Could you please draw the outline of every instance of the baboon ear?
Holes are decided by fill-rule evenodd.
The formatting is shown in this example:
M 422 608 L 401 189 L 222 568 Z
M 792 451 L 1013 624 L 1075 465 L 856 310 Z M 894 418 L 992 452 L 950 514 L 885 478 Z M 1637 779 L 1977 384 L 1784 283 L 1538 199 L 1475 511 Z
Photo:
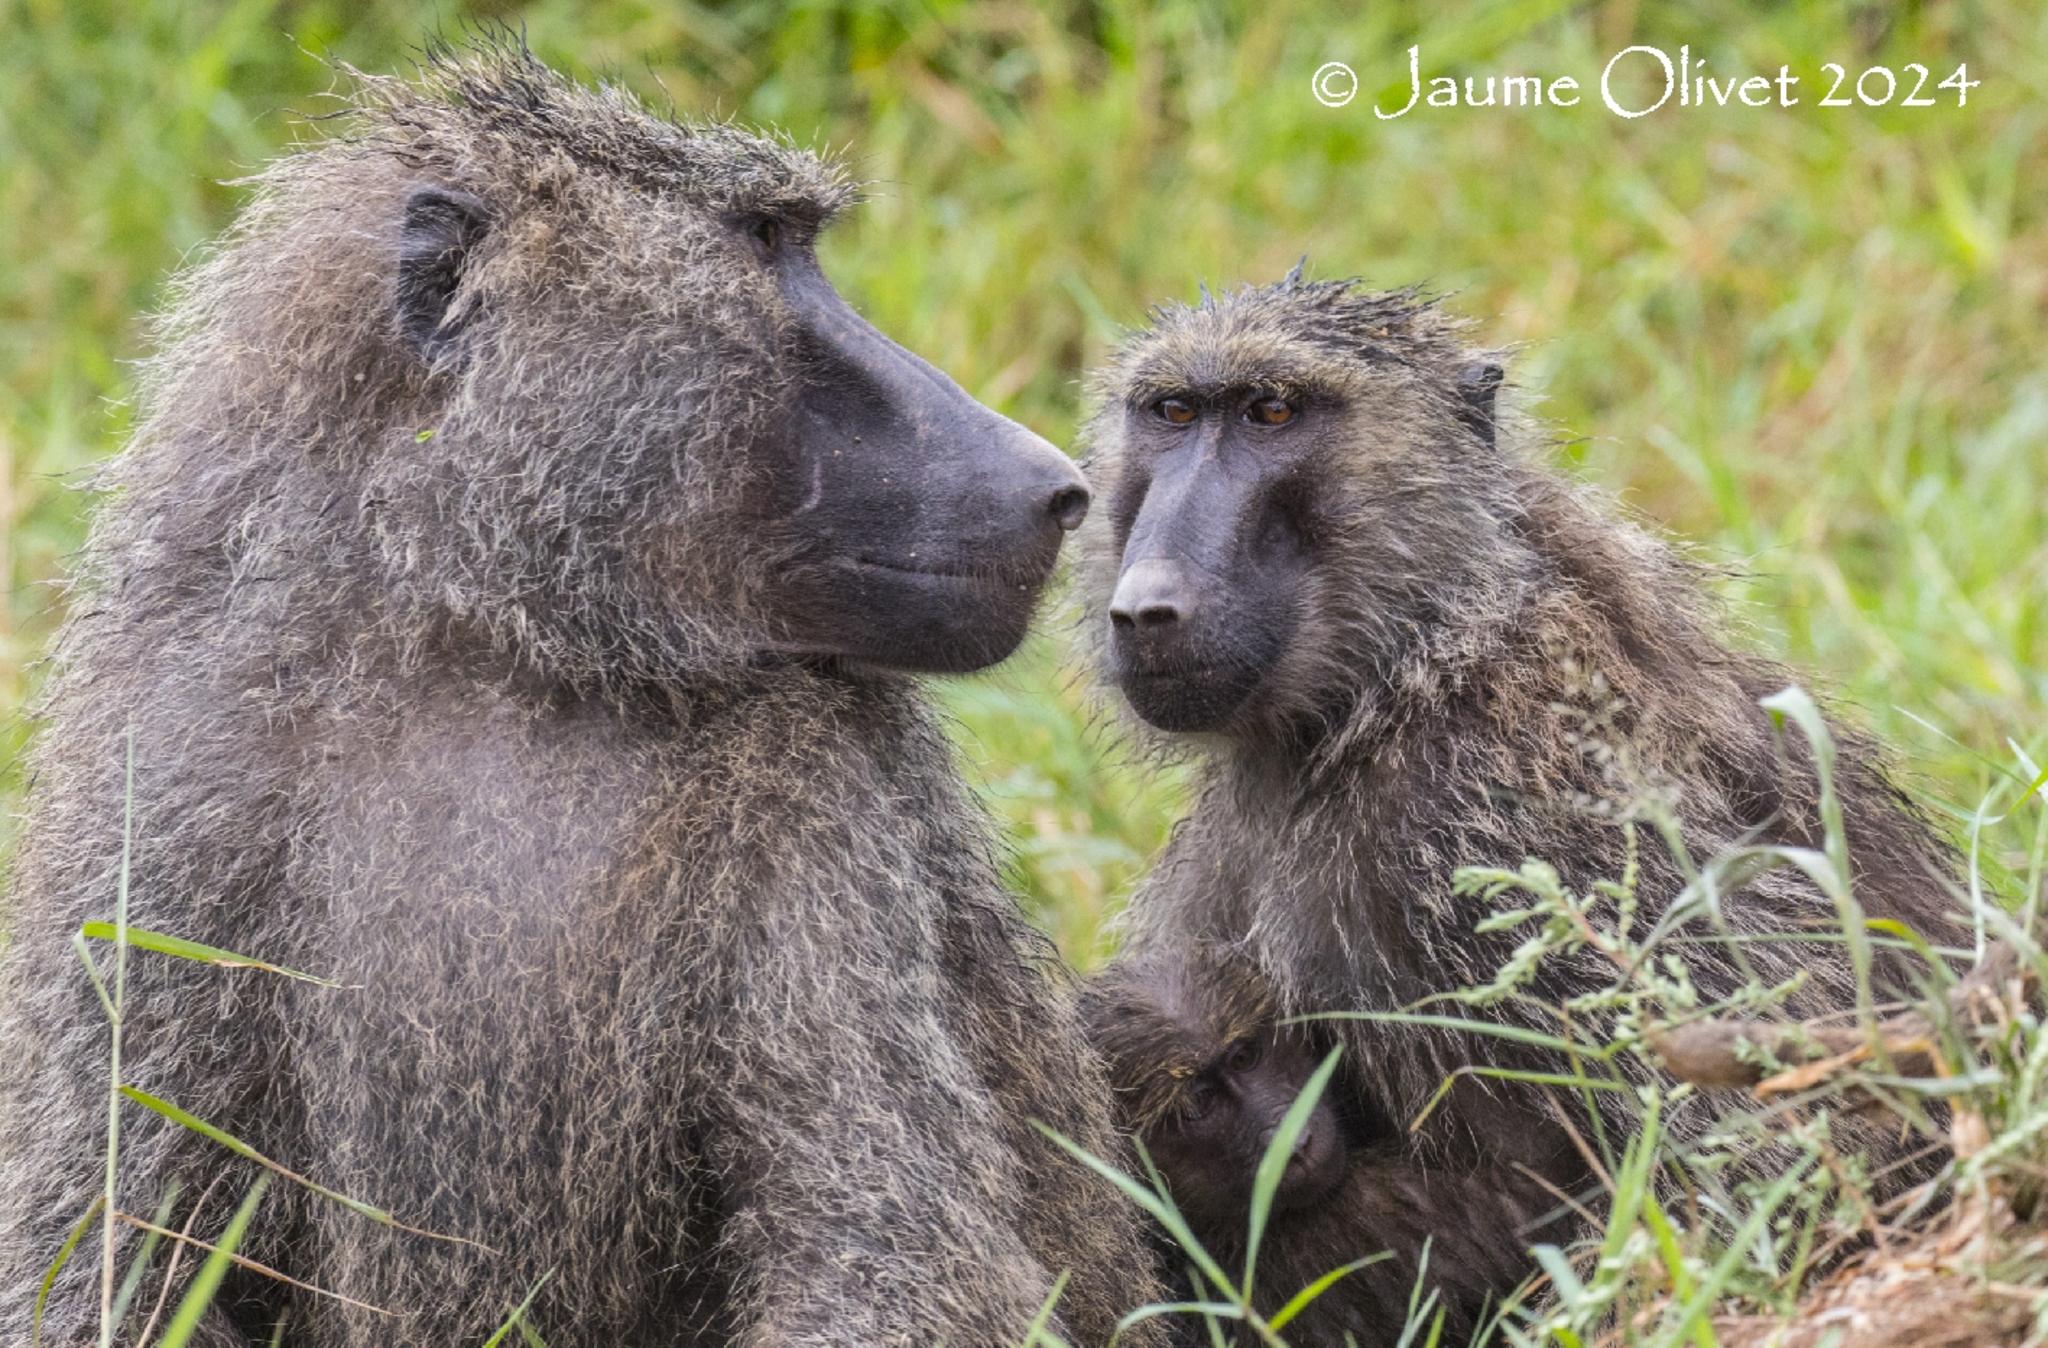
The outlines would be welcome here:
M 1457 378 L 1458 416 L 1490 449 L 1495 443 L 1495 414 L 1496 394 L 1505 374 L 1499 364 L 1485 360 L 1473 360 L 1462 367 Z
M 468 314 L 451 317 L 450 310 L 470 254 L 489 229 L 489 212 L 482 201 L 467 194 L 436 186 L 415 187 L 406 200 L 400 237 L 395 305 L 402 334 L 423 359 L 433 361 L 467 322 Z

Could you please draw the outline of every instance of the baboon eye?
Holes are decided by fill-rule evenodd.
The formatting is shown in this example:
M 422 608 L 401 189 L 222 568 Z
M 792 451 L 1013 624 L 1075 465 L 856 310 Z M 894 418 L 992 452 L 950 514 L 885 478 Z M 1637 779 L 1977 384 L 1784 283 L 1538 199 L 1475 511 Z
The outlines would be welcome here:
M 756 216 L 746 224 L 746 232 L 763 260 L 770 258 L 780 249 L 784 236 L 784 227 L 780 221 L 770 216 Z
M 1257 424 L 1276 427 L 1286 425 L 1296 417 L 1298 409 L 1282 398 L 1270 397 L 1254 401 L 1246 411 L 1247 418 Z
M 1221 1092 L 1214 1084 L 1204 1081 L 1191 1087 L 1185 1099 L 1182 1115 L 1183 1121 L 1191 1123 L 1201 1120 L 1213 1111 L 1221 1098 Z
M 1258 1046 L 1253 1039 L 1240 1039 L 1230 1046 L 1225 1059 L 1225 1068 L 1234 1073 L 1241 1073 L 1249 1070 L 1256 1065 L 1259 1057 Z
M 1172 425 L 1181 426 L 1188 425 L 1196 420 L 1197 414 L 1192 404 L 1183 399 L 1168 397 L 1155 402 L 1153 410 L 1155 414 Z

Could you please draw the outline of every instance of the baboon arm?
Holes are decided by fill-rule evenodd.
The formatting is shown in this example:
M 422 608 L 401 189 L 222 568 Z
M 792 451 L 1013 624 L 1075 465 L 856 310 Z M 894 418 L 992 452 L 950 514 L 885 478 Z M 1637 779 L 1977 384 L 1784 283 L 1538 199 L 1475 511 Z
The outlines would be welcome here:
M 1015 1341 L 1051 1291 L 1052 1278 L 1019 1237 L 1019 1161 L 1002 1139 L 995 1108 L 941 1010 L 942 983 L 920 977 L 916 960 L 898 947 L 906 934 L 850 919 L 869 909 L 858 899 L 830 895 L 801 914 L 777 913 L 724 966 L 738 971 L 710 1048 L 707 1142 L 726 1195 L 725 1243 L 731 1266 L 748 1271 L 736 1297 L 745 1345 L 1003 1343 Z M 775 905 L 801 902 L 782 890 Z

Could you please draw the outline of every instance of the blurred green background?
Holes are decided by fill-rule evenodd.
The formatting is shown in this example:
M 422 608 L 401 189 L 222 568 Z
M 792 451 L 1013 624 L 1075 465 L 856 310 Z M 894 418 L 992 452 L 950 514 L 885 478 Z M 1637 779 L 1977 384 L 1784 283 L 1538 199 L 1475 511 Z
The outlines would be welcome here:
M 581 75 L 611 77 L 692 113 L 734 115 L 851 152 L 874 198 L 828 241 L 828 270 L 881 327 L 949 369 L 975 394 L 1062 442 L 1072 442 L 1082 373 L 1156 299 L 1277 275 L 1306 253 L 1315 272 L 1436 286 L 1520 354 L 1514 371 L 1555 431 L 1557 458 L 1743 574 L 1729 589 L 1749 638 L 1808 667 L 1903 748 L 1932 799 L 1972 803 L 2012 749 L 2048 750 L 2048 138 L 2048 8 L 2034 3 L 1699 5 L 1504 3 L 1441 8 L 1265 3 L 1234 14 L 1192 4 L 805 4 L 505 3 L 464 10 L 365 0 L 116 3 L 112 0 L 0 0 L 0 521 L 8 570 L 0 621 L 0 752 L 11 766 L 24 732 L 18 712 L 61 598 L 49 588 L 81 534 L 80 471 L 121 444 L 132 368 L 167 273 L 229 219 L 243 193 L 231 181 L 300 136 L 338 82 L 323 56 L 378 70 L 399 67 L 427 31 L 479 16 L 519 23 L 539 54 Z M 1102 920 L 1161 839 L 1176 803 L 1174 782 L 1121 764 L 1054 631 L 1001 673 L 948 687 L 964 747 L 1011 832 L 1020 884 L 1071 957 L 1099 954 Z M 1436 110 L 1381 122 L 1368 104 L 1404 100 L 1407 47 L 1420 43 L 1426 73 L 1571 75 L 1590 87 L 1610 54 L 1634 43 L 1687 44 L 1715 75 L 1795 69 L 1805 100 L 1795 109 L 1678 109 L 1624 121 L 1599 107 Z M 1930 67 L 1929 87 L 1967 61 L 1968 106 L 1819 108 L 1824 63 Z M 1327 59 L 1357 68 L 1362 97 L 1339 112 L 1310 97 L 1310 74 Z

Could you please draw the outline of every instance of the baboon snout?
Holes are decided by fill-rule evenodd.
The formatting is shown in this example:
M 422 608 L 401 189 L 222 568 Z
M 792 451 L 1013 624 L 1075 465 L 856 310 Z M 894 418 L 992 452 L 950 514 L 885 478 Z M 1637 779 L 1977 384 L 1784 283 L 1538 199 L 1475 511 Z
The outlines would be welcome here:
M 1057 535 L 1074 532 L 1084 522 L 1093 499 L 1091 490 L 1079 467 L 1059 449 L 1030 430 L 976 404 L 972 412 L 991 426 L 991 435 L 970 442 L 980 449 L 980 489 L 990 497 L 991 517 L 1006 520 L 995 532 L 1013 535 L 1014 545 L 1029 551 L 1058 545 Z M 996 540 L 992 537 L 979 543 L 982 547 Z M 1049 568 L 1054 557 L 1043 559 Z
M 1326 1115 L 1327 1106 L 1320 1106 L 1297 1134 L 1283 1172 L 1275 1203 L 1282 1209 L 1294 1209 L 1316 1201 L 1328 1194 L 1341 1180 L 1348 1166 L 1348 1158 L 1337 1132 L 1334 1120 Z M 1277 1120 L 1263 1138 L 1259 1153 L 1263 1155 L 1278 1127 Z
M 1318 1133 L 1318 1120 L 1312 1116 L 1295 1135 L 1287 1164 L 1291 1170 L 1311 1164 L 1319 1154 L 1321 1143 Z M 1276 1119 L 1263 1132 L 1260 1139 L 1260 1155 L 1264 1154 L 1279 1131 L 1280 1120 Z
M 1092 497 L 1085 485 L 1074 483 L 1062 486 L 1054 492 L 1050 505 L 1050 512 L 1055 522 L 1062 531 L 1071 533 L 1080 527 L 1086 517 Z
M 1015 432 L 1027 442 L 1032 471 L 1036 475 L 1037 500 L 1043 503 L 1044 518 L 1049 518 L 1061 533 L 1070 533 L 1078 529 L 1085 520 L 1092 501 L 1092 492 L 1079 467 L 1062 451 L 1027 429 L 1016 427 Z
M 1195 592 L 1182 565 L 1167 559 L 1146 559 L 1134 563 L 1123 572 L 1112 596 L 1110 614 L 1113 625 L 1120 629 L 1163 630 L 1190 619 L 1195 609 Z

